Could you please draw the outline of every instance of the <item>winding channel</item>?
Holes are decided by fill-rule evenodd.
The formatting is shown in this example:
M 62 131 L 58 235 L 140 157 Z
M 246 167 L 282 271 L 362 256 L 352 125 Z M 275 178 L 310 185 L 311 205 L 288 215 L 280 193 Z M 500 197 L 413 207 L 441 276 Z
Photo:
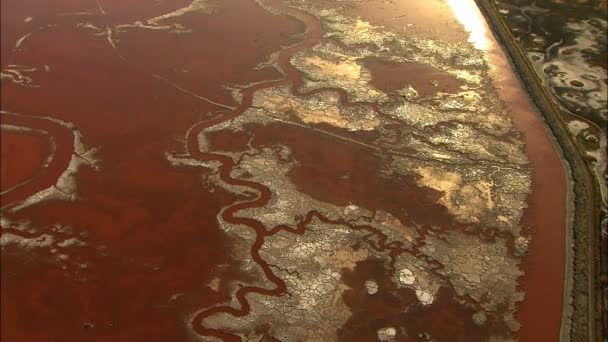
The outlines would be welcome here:
M 321 39 L 322 31 L 320 22 L 313 16 L 307 13 L 285 6 L 278 1 L 272 1 L 272 5 L 277 9 L 301 21 L 306 25 L 305 40 L 280 51 L 278 58 L 278 63 L 286 75 L 283 79 L 260 83 L 243 89 L 241 103 L 235 110 L 218 118 L 196 124 L 187 133 L 187 150 L 189 155 L 202 161 L 216 160 L 220 162 L 219 174 L 222 181 L 230 185 L 247 187 L 259 193 L 259 197 L 252 201 L 233 204 L 223 211 L 223 218 L 226 222 L 245 225 L 255 230 L 256 234 L 256 240 L 251 249 L 251 257 L 262 269 L 269 281 L 276 285 L 276 289 L 265 289 L 257 287 L 248 286 L 240 288 L 235 295 L 237 300 L 241 306 L 240 309 L 224 306 L 213 307 L 198 314 L 192 321 L 193 328 L 199 335 L 213 335 L 228 340 L 241 340 L 236 336 L 215 330 L 207 329 L 201 324 L 204 319 L 219 312 L 224 312 L 237 316 L 243 316 L 249 314 L 250 306 L 246 298 L 247 294 L 252 293 L 278 296 L 286 291 L 285 283 L 273 273 L 269 265 L 259 256 L 259 251 L 264 242 L 265 236 L 275 234 L 277 230 L 267 231 L 262 223 L 254 219 L 235 217 L 234 213 L 245 209 L 262 207 L 267 204 L 271 196 L 270 191 L 261 184 L 231 177 L 230 173 L 235 165 L 235 161 L 226 156 L 201 151 L 199 147 L 198 136 L 205 129 L 233 119 L 241 115 L 252 105 L 253 95 L 258 90 L 294 83 L 290 80 L 298 79 L 301 74 L 291 65 L 290 60 L 293 55 L 302 50 L 313 47 Z M 306 219 L 311 219 L 310 213 Z
M 533 236 L 532 246 L 522 266 L 526 274 L 521 282 L 521 287 L 526 293 L 526 298 L 520 305 L 518 316 L 523 328 L 516 334 L 524 341 L 558 340 L 564 301 L 565 253 L 567 232 L 567 174 L 557 148 L 537 111 L 516 77 L 508 60 L 483 20 L 490 43 L 485 56 L 495 67 L 492 77 L 501 92 L 501 97 L 509 111 L 515 125 L 522 134 L 533 171 L 533 188 L 523 220 L 523 225 L 530 228 L 528 232 Z M 291 65 L 290 60 L 295 53 L 313 46 L 321 39 L 322 31 L 320 22 L 312 15 L 283 5 L 278 1 L 272 1 L 274 8 L 303 22 L 307 28 L 305 40 L 279 52 L 278 62 L 285 74 L 284 79 L 260 83 L 243 89 L 241 104 L 234 110 L 215 119 L 195 124 L 187 133 L 187 147 L 189 155 L 202 161 L 220 161 L 219 175 L 223 182 L 231 185 L 247 187 L 258 192 L 260 197 L 252 201 L 233 204 L 223 211 L 223 219 L 228 223 L 245 225 L 256 231 L 256 240 L 251 249 L 252 259 L 261 267 L 269 281 L 277 285 L 273 290 L 250 286 L 240 288 L 235 295 L 240 307 L 216 306 L 198 313 L 191 322 L 194 330 L 201 335 L 212 335 L 229 341 L 240 340 L 237 336 L 220 331 L 205 328 L 202 323 L 205 318 L 221 311 L 235 316 L 246 316 L 251 309 L 246 297 L 249 293 L 278 296 L 286 291 L 285 283 L 273 273 L 270 267 L 258 254 L 266 236 L 274 234 L 285 227 L 268 230 L 255 219 L 235 217 L 235 213 L 244 209 L 264 207 L 272 195 L 264 185 L 231 177 L 230 172 L 236 165 L 235 161 L 226 156 L 199 150 L 198 136 L 205 129 L 233 119 L 241 115 L 251 106 L 254 93 L 258 90 L 292 83 L 292 93 L 299 95 L 309 95 L 298 92 L 297 86 L 301 80 L 300 73 Z M 316 212 L 310 212 L 292 233 L 302 233 L 305 226 Z M 342 105 L 348 105 L 345 94 L 339 90 Z M 541 316 L 538 312 L 538 307 L 546 307 Z M 381 115 L 376 106 L 371 106 Z
M 567 175 L 557 148 L 539 115 L 512 69 L 505 55 L 491 34 L 487 33 L 491 48 L 486 52 L 488 63 L 494 67 L 493 79 L 517 130 L 521 132 L 533 173 L 533 188 L 523 220 L 523 225 L 529 228 L 528 233 L 533 237 L 530 251 L 521 265 L 526 274 L 519 284 L 527 296 L 518 309 L 518 318 L 523 327 L 517 334 L 522 341 L 557 341 L 563 304 L 563 288 L 565 256 L 567 241 Z M 189 156 L 200 161 L 219 161 L 219 177 L 224 183 L 234 186 L 245 187 L 257 193 L 257 198 L 244 202 L 236 202 L 226 207 L 221 213 L 223 220 L 228 223 L 247 226 L 256 232 L 255 242 L 251 247 L 251 257 L 262 269 L 267 279 L 275 285 L 273 290 L 249 285 L 239 288 L 235 295 L 239 308 L 224 305 L 211 307 L 198 312 L 191 322 L 193 330 L 201 336 L 215 336 L 228 341 L 240 340 L 237 336 L 221 331 L 206 328 L 203 323 L 206 318 L 221 312 L 236 316 L 245 316 L 252 310 L 246 296 L 253 293 L 270 296 L 281 296 L 287 291 L 285 282 L 273 273 L 272 268 L 259 254 L 266 238 L 284 230 L 296 234 L 302 234 L 313 218 L 329 223 L 345 224 L 354 229 L 367 229 L 382 236 L 377 240 L 379 248 L 399 252 L 399 247 L 387 246 L 385 236 L 370 227 L 350 225 L 346 222 L 328 220 L 312 208 L 295 229 L 284 226 L 266 227 L 255 219 L 235 216 L 240 210 L 265 207 L 271 198 L 271 191 L 262 184 L 232 177 L 231 172 L 239 162 L 225 155 L 200 150 L 198 138 L 203 131 L 243 115 L 252 105 L 255 91 L 291 84 L 292 95 L 305 96 L 328 90 L 336 91 L 340 98 L 340 105 L 349 106 L 356 102 L 349 102 L 344 89 L 322 88 L 303 93 L 298 89 L 302 81 L 302 75 L 291 63 L 291 58 L 300 51 L 311 48 L 323 40 L 321 22 L 314 15 L 283 5 L 280 0 L 266 2 L 275 9 L 302 22 L 306 28 L 301 41 L 278 51 L 277 63 L 284 74 L 281 79 L 264 81 L 242 89 L 242 99 L 238 107 L 232 109 L 219 103 L 208 102 L 218 107 L 217 116 L 210 120 L 196 123 L 186 132 L 186 149 Z M 25 127 L 46 132 L 53 140 L 55 149 L 48 165 L 39 169 L 34 177 L 0 196 L 2 210 L 8 209 L 36 193 L 54 186 L 69 166 L 71 158 L 78 157 L 75 144 L 78 137 L 69 125 L 51 118 L 29 116 L 1 111 L 2 124 Z M 422 244 L 427 227 L 423 227 L 415 246 Z M 378 109 L 378 104 L 364 103 L 374 109 L 376 113 L 390 119 Z M 195 120 L 187 119 L 186 127 Z M 346 139 L 336 134 L 335 138 Z M 358 141 L 347 139 L 354 144 Z M 402 137 L 396 135 L 396 141 Z

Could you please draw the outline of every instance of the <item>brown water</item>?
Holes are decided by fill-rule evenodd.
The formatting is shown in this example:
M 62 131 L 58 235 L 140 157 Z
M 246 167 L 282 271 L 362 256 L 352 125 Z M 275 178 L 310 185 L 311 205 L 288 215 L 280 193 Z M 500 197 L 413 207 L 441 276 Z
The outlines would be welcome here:
M 26 220 L 38 229 L 34 234 L 3 225 L 2 232 L 34 237 L 42 233 L 65 239 L 72 235 L 51 228 L 57 223 L 74 227 L 73 235 L 84 237 L 88 244 L 52 254 L 45 250 L 24 254 L 13 246 L 2 250 L 2 339 L 18 341 L 169 341 L 194 340 L 182 315 L 228 300 L 227 282 L 240 278 L 239 263 L 229 253 L 231 242 L 215 223 L 219 210 L 239 199 L 234 194 L 202 187 L 200 167 L 176 168 L 167 163 L 164 153 L 176 150 L 195 159 L 220 161 L 220 179 L 229 184 L 246 186 L 261 193 L 259 199 L 232 206 L 222 214 L 227 222 L 248 224 L 259 233 L 251 255 L 278 289 L 265 291 L 243 286 L 236 294 L 244 309 L 233 314 L 240 315 L 249 310 L 243 295 L 249 292 L 280 294 L 285 288 L 257 252 L 267 232 L 257 221 L 232 216 L 239 209 L 264 205 L 270 195 L 264 185 L 231 177 L 232 159 L 199 151 L 197 136 L 201 130 L 242 114 L 251 104 L 253 92 L 266 87 L 300 82 L 300 75 L 288 62 L 293 53 L 314 45 L 320 39 L 321 27 L 315 17 L 287 8 L 289 15 L 272 15 L 251 1 L 234 0 L 222 1 L 219 10 L 210 14 L 192 13 L 180 17 L 179 22 L 193 31 L 187 36 L 173 36 L 161 30 L 131 29 L 109 44 L 118 34 L 105 28 L 167 13 L 184 6 L 184 2 L 124 1 L 52 1 L 42 5 L 35 1 L 2 1 L 2 68 L 15 64 L 38 67 L 31 78 L 39 87 L 26 87 L 2 81 L 2 123 L 43 131 L 54 140 L 54 153 L 48 167 L 40 167 L 50 150 L 48 140 L 26 132 L 2 131 L 2 190 L 32 179 L 2 195 L 3 216 L 15 221 Z M 562 303 L 562 284 L 564 264 L 565 178 L 560 161 L 539 117 L 492 38 L 488 53 L 502 97 L 524 139 L 533 173 L 533 191 L 523 220 L 534 240 L 523 267 L 527 273 L 520 285 L 527 294 L 518 313 L 523 327 L 518 334 L 522 341 L 557 341 Z M 408 207 L 415 222 L 440 225 L 450 220 L 445 208 L 435 203 L 440 194 L 432 189 L 405 191 L 377 176 L 377 162 L 354 146 L 325 140 L 309 131 L 279 124 L 253 128 L 258 144 L 279 143 L 291 146 L 301 163 L 289 176 L 301 191 L 328 202 L 344 206 L 349 200 L 370 208 L 380 208 L 399 216 L 397 203 Z M 344 298 L 352 308 L 365 308 L 366 312 L 356 312 L 339 335 L 344 340 L 373 339 L 363 327 L 376 317 L 396 317 L 391 310 L 415 300 L 410 290 L 376 304 L 366 302 L 356 280 L 375 271 L 378 281 L 389 286 L 388 277 L 370 260 L 344 276 L 353 289 Z M 49 201 L 13 212 L 6 211 L 25 198 L 56 183 L 75 152 L 76 132 L 57 121 L 74 123 L 87 146 L 100 146 L 101 170 L 84 165 L 76 175 L 78 194 L 87 201 Z M 438 340 L 479 340 L 485 333 L 458 318 L 472 313 L 448 300 L 453 295 L 444 288 L 434 306 L 407 316 L 417 318 L 407 323 L 408 331 L 421 332 L 439 324 L 446 328 Z M 408 83 L 422 93 L 455 91 L 459 82 L 432 68 L 410 65 L 391 66 L 376 63 L 369 60 L 375 86 L 388 89 Z M 241 150 L 248 140 L 240 135 L 218 136 L 211 141 L 226 150 Z M 452 17 L 431 34 L 450 34 L 452 41 L 466 40 L 467 36 Z M 273 68 L 253 68 L 268 55 L 284 47 L 277 58 L 287 75 L 283 76 Z M 254 84 L 243 89 L 241 104 L 235 102 L 225 84 Z M 199 334 L 209 333 L 197 323 L 217 309 L 195 317 L 193 325 Z M 217 291 L 205 285 L 219 273 L 222 279 Z M 64 252 L 70 256 L 68 263 L 56 263 L 56 255 Z M 33 33 L 13 52 L 17 40 L 34 29 Z M 426 18 L 418 24 L 423 31 L 432 26 Z M 349 170 L 357 170 L 347 182 L 341 177 Z M 424 78 L 437 80 L 438 85 L 431 88 Z M 89 22 L 100 30 L 76 24 Z M 386 14 L 374 12 L 380 23 Z M 300 228 L 316 214 L 311 212 Z M 296 38 L 292 35 L 305 32 L 307 36 Z M 395 180 L 411 185 L 414 180 Z M 220 274 L 218 265 L 227 265 Z
M 511 114 L 514 124 L 522 133 L 533 172 L 533 191 L 528 200 L 528 205 L 522 223 L 533 237 L 529 252 L 522 266 L 525 273 L 520 285 L 526 293 L 526 299 L 519 305 L 518 318 L 523 325 L 518 335 L 522 341 L 559 341 L 559 331 L 564 303 L 565 253 L 568 244 L 566 240 L 567 204 L 567 189 L 568 185 L 563 163 L 557 149 L 533 104 L 515 75 L 503 51 L 499 49 L 495 37 L 487 36 L 492 43 L 487 55 L 490 61 L 495 67 L 493 74 L 501 96 Z

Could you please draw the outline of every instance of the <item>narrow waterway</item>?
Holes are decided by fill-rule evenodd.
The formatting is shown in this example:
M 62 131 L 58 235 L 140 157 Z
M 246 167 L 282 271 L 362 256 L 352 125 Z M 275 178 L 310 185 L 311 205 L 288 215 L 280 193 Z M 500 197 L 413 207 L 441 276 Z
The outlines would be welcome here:
M 2 339 L 20 341 L 47 340 L 49 335 L 60 341 L 193 341 L 210 334 L 230 341 L 246 335 L 239 331 L 207 326 L 220 313 L 240 319 L 260 312 L 259 297 L 280 300 L 300 295 L 281 274 L 285 269 L 266 260 L 279 235 L 305 236 L 314 222 L 362 236 L 348 248 L 372 256 L 332 272 L 333 279 L 344 279 L 333 294 L 345 309 L 333 334 L 343 340 L 377 340 L 384 326 L 395 329 L 394 338 L 416 341 L 433 337 L 440 341 L 470 341 L 511 334 L 498 316 L 473 322 L 482 305 L 454 279 L 460 276 L 442 272 L 450 266 L 426 244 L 437 236 L 438 245 L 453 235 L 486 247 L 503 240 L 510 250 L 501 258 L 510 258 L 524 273 L 517 283 L 525 299 L 499 302 L 497 310 L 509 311 L 508 305 L 516 303 L 516 319 L 522 326 L 513 334 L 522 341 L 557 341 L 562 317 L 568 180 L 556 145 L 473 0 L 396 2 L 353 5 L 339 14 L 358 18 L 353 27 L 362 43 L 327 34 L 333 23 L 314 9 L 302 10 L 278 1 L 184 1 L 162 2 L 142 0 L 126 3 L 118 0 L 62 1 L 47 7 L 25 1 L 2 0 L 2 257 Z M 473 158 L 476 153 L 427 137 L 457 128 L 465 115 L 437 126 L 437 132 L 426 131 L 390 113 L 414 89 L 416 106 L 437 108 L 442 96 L 453 97 L 472 89 L 467 78 L 415 50 L 406 62 L 390 55 L 394 46 L 388 45 L 372 56 L 375 40 L 363 41 L 379 27 L 386 28 L 389 37 L 409 36 L 417 45 L 430 47 L 435 40 L 458 47 L 483 50 L 491 81 L 514 128 L 499 139 L 524 142 L 524 167 L 509 159 Z M 514 205 L 525 207 L 521 221 L 513 223 L 531 243 L 523 256 L 513 256 L 514 237 L 496 229 L 484 232 L 475 210 L 464 211 L 449 201 L 464 187 L 467 165 L 531 170 L 529 196 Z M 289 156 L 277 154 L 291 169 L 284 175 L 277 169 L 266 170 L 276 182 L 284 176 L 290 183 L 290 204 L 275 216 L 294 214 L 292 220 L 271 226 L 262 220 L 268 213 L 246 216 L 251 210 L 272 210 L 281 192 L 243 168 L 249 158 L 264 166 L 263 149 L 286 145 Z M 281 102 L 285 115 L 272 122 L 238 123 L 260 107 L 255 98 L 269 93 L 261 105 L 273 104 L 281 87 L 289 88 L 289 97 L 324 105 L 329 92 L 337 107 L 314 111 L 309 117 Z M 395 285 L 393 272 L 401 255 L 411 256 L 437 285 L 434 292 Z M 336 74 L 315 80 L 293 61 L 321 46 L 332 46 L 336 66 L 318 56 L 302 57 Z M 465 201 L 481 206 L 476 198 L 493 190 L 480 180 Z M 273 327 L 265 322 L 251 332 L 272 340 Z M 374 278 L 379 296 L 371 298 L 361 284 Z M 446 159 L 445 180 L 427 170 Z M 488 218 L 499 197 L 488 195 Z M 227 224 L 247 231 L 236 239 Z M 353 220 L 348 211 L 368 209 Z M 309 272 L 289 266 L 289 275 Z M 358 99 L 358 86 L 371 88 Z M 486 138 L 478 129 L 469 139 Z M 357 121 L 363 113 L 371 113 L 363 124 Z M 346 83 L 309 85 L 327 80 Z M 339 116 L 352 109 L 354 114 L 347 119 Z M 345 87 L 355 74 L 354 88 Z M 432 175 L 440 181 L 423 183 Z M 307 211 L 294 212 L 301 204 Z

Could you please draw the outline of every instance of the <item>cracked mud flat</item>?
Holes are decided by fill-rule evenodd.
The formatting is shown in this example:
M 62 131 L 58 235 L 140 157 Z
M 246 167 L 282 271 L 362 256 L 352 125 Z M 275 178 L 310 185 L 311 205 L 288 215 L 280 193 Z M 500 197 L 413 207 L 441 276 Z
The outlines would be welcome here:
M 51 9 L 5 1 L 15 11 L 2 34 L 2 137 L 12 142 L 1 160 L 21 165 L 1 171 L 11 175 L 2 186 L 2 338 L 35 341 L 51 335 L 61 340 L 239 340 L 324 341 L 338 340 L 423 341 L 478 341 L 551 340 L 560 330 L 565 214 L 565 177 L 555 148 L 495 42 L 484 35 L 485 26 L 463 28 L 448 3 L 400 5 L 353 1 L 237 1 L 123 2 L 100 0 L 89 4 L 66 2 Z M 395 13 L 427 7 L 435 9 L 437 25 L 409 22 L 407 16 L 390 17 Z M 546 301 L 555 303 L 540 321 L 534 304 Z M 17 152 L 38 144 L 26 158 Z M 49 136 L 47 146 L 30 138 Z M 475 7 L 468 7 L 472 17 L 481 18 Z

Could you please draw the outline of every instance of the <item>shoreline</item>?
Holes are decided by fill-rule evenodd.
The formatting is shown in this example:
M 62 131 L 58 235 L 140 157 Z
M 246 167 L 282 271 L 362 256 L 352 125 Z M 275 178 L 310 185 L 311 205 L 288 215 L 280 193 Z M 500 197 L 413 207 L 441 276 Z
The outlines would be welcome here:
M 550 140 L 558 149 L 565 174 L 571 184 L 566 188 L 566 224 L 565 258 L 563 286 L 563 304 L 560 328 L 560 340 L 594 340 L 600 336 L 600 328 L 595 326 L 595 321 L 599 315 L 596 308 L 594 281 L 597 275 L 595 271 L 597 262 L 594 252 L 598 243 L 593 236 L 593 229 L 599 225 L 599 206 L 593 203 L 598 203 L 597 185 L 573 140 L 568 132 L 559 112 L 546 93 L 524 53 L 512 39 L 504 21 L 499 17 L 493 4 L 486 0 L 476 0 L 492 32 L 502 44 L 511 64 L 519 73 L 519 79 L 529 93 L 529 96 L 545 123 L 545 129 L 549 131 Z

